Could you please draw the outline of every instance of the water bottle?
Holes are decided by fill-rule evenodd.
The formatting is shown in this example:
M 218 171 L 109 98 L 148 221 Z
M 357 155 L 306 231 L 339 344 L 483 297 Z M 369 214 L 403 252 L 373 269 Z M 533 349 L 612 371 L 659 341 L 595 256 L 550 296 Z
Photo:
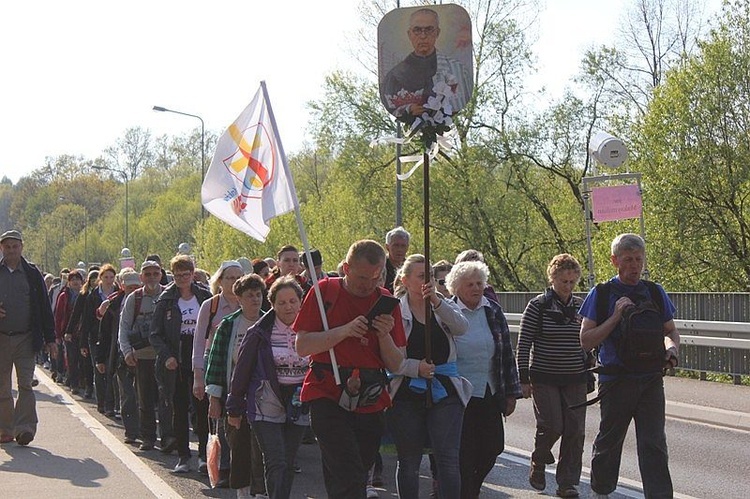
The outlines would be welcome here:
M 290 419 L 294 422 L 298 420 L 301 413 L 302 401 L 300 400 L 301 386 L 298 386 L 293 394 L 291 400 L 291 404 Z
M 296 407 L 300 407 L 302 406 L 302 402 L 300 399 L 301 390 L 301 386 L 298 386 L 295 391 L 292 397 L 291 402 L 292 406 Z

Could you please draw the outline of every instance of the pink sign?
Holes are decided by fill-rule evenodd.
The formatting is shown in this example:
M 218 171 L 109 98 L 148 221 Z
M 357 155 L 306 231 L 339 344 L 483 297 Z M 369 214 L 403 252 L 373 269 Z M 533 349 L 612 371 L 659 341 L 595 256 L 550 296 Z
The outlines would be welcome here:
M 637 184 L 619 186 L 601 187 L 592 189 L 593 213 L 593 222 L 600 222 L 635 218 L 639 218 L 642 213 L 642 200 L 640 190 Z

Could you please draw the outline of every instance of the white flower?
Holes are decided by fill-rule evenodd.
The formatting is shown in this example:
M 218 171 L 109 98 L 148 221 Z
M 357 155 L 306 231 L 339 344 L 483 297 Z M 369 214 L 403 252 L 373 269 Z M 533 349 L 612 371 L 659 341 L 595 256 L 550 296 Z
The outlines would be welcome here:
M 435 96 L 430 96 L 427 101 L 424 105 L 423 107 L 430 110 L 439 111 L 441 108 L 443 99 Z
M 443 81 L 438 81 L 433 84 L 433 92 L 437 95 L 446 97 L 450 97 L 454 95 L 454 93 L 450 85 Z

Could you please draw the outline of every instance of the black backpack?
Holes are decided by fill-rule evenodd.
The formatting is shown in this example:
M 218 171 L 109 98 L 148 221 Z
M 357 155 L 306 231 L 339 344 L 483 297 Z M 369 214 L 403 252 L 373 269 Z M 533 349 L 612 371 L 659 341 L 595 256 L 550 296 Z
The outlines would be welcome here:
M 636 305 L 626 309 L 612 337 L 615 344 L 616 352 L 622 363 L 625 371 L 631 373 L 642 373 L 657 372 L 664 368 L 666 351 L 664 344 L 664 324 L 663 315 L 664 305 L 661 293 L 654 282 L 643 280 L 649 292 L 650 298 L 640 295 L 627 295 Z M 601 323 L 606 318 L 608 309 L 611 283 L 605 283 L 597 285 L 597 322 Z

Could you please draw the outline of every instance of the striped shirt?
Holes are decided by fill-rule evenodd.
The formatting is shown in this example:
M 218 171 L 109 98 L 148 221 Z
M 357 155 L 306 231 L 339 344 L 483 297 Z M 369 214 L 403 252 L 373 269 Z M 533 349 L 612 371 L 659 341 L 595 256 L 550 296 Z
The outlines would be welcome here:
M 536 382 L 559 385 L 587 382 L 584 365 L 585 357 L 579 338 L 581 318 L 576 312 L 583 301 L 578 297 L 572 295 L 568 304 L 563 304 L 550 287 L 545 294 L 534 298 L 528 304 L 521 318 L 519 339 L 517 349 L 517 360 L 519 375 L 522 383 Z M 542 315 L 542 304 L 545 300 L 547 304 Z

